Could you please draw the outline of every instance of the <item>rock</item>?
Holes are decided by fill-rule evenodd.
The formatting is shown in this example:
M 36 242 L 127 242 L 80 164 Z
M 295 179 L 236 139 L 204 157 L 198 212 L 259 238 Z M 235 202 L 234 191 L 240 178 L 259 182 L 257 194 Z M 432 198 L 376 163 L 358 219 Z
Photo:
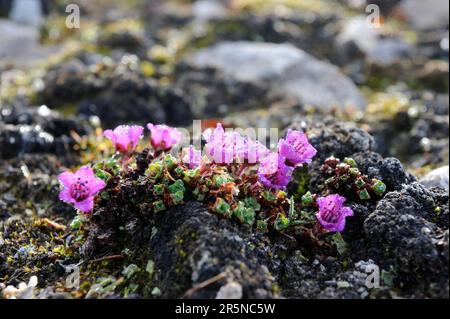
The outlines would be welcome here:
M 71 132 L 75 132 L 81 135 L 85 135 L 93 129 L 86 117 L 75 117 L 63 118 L 57 111 L 52 111 L 45 106 L 38 107 L 4 106 L 0 114 L 0 159 L 8 159 L 18 157 L 23 154 L 38 153 L 47 153 L 61 155 L 61 161 L 71 162 L 74 151 L 71 149 L 76 142 L 71 135 Z
M 327 109 L 335 105 L 357 107 L 364 110 L 365 100 L 354 84 L 334 66 L 316 59 L 307 53 L 288 44 L 282 44 L 247 42 L 241 42 L 221 42 L 214 46 L 199 51 L 187 57 L 188 63 L 196 68 L 205 69 L 212 67 L 221 71 L 229 78 L 245 83 L 260 84 L 269 88 L 273 93 L 286 97 L 295 97 L 303 103 Z
M 105 46 L 114 49 L 122 49 L 127 52 L 139 54 L 140 56 L 144 56 L 146 50 L 150 45 L 151 41 L 145 37 L 144 32 L 132 32 L 128 30 L 120 30 L 122 31 L 110 32 L 106 32 L 99 35 L 97 42 L 99 46 Z
M 321 162 L 332 155 L 342 159 L 355 153 L 360 152 L 369 151 L 373 149 L 374 141 L 371 135 L 359 128 L 354 123 L 348 122 L 340 122 L 331 117 L 321 118 L 321 120 L 310 120 L 306 121 L 301 117 L 296 117 L 288 128 L 305 131 L 308 135 L 310 142 L 318 151 L 314 160 Z
M 166 123 L 168 119 L 164 110 L 161 104 L 155 97 L 156 93 L 153 87 L 143 80 L 138 78 L 130 78 L 124 79 L 120 78 L 112 79 L 109 88 L 106 88 L 97 95 L 91 97 L 87 97 L 79 103 L 77 111 L 79 114 L 90 115 L 95 115 L 99 117 L 104 127 L 112 128 L 118 125 L 130 123 L 145 124 L 150 122 L 155 123 Z
M 317 298 L 322 299 L 353 299 L 378 298 L 393 298 L 393 293 L 389 291 L 388 287 L 382 285 L 381 280 L 377 281 L 376 279 L 373 280 L 368 276 L 379 269 L 378 265 L 371 259 L 365 261 L 361 260 L 354 264 L 350 270 L 338 274 L 337 277 L 330 280 L 325 283 L 326 287 L 318 294 Z M 379 275 L 377 279 L 381 279 Z M 375 285 L 372 287 L 369 285 Z
M 225 76 L 223 72 L 213 68 L 199 69 L 184 63 L 177 64 L 176 76 L 177 80 L 176 86 L 181 89 L 184 95 L 188 100 L 195 118 L 199 118 L 225 116 L 231 111 L 241 111 L 247 109 L 254 109 L 272 100 L 266 96 L 268 89 L 266 85 L 243 82 Z
M 96 227 L 91 229 L 90 239 L 85 244 L 84 252 L 92 254 L 107 249 L 121 249 L 120 242 L 116 236 L 126 236 L 127 247 L 148 247 L 152 252 L 156 267 L 161 270 L 158 286 L 162 293 L 162 298 L 215 298 L 219 292 L 224 295 L 229 288 L 220 288 L 228 283 L 235 282 L 241 286 L 243 298 L 273 298 L 278 296 L 272 287 L 277 284 L 269 271 L 271 264 L 271 248 L 267 238 L 246 228 L 212 214 L 199 202 L 190 202 L 155 215 L 144 208 L 145 204 L 139 205 L 142 211 L 135 211 L 132 204 L 118 207 L 112 197 L 108 207 L 102 207 L 95 212 L 94 217 Z M 123 184 L 122 189 L 124 198 L 137 197 L 134 189 Z M 216 276 L 220 276 L 213 283 L 200 289 L 195 288 L 201 283 Z M 126 233 L 118 229 L 119 225 L 125 225 Z M 235 284 L 232 295 L 237 296 L 238 289 Z M 111 213 L 105 215 L 105 208 Z
M 216 296 L 216 299 L 241 299 L 242 297 L 242 287 L 239 283 L 235 282 L 230 282 L 220 288 Z
M 438 187 L 443 188 L 448 190 L 449 188 L 449 166 L 447 165 L 436 169 L 430 172 L 423 177 L 419 182 L 428 188 Z
M 341 32 L 336 40 L 337 44 L 337 50 L 341 51 L 344 56 L 344 60 L 348 60 L 354 57 L 355 53 L 351 51 L 355 47 L 371 62 L 386 66 L 405 58 L 411 56 L 413 47 L 401 39 L 392 37 L 382 37 L 378 28 L 371 27 L 364 16 L 359 16 L 346 20 Z
M 184 206 L 172 209 L 157 218 L 156 225 L 158 231 L 150 243 L 155 253 L 155 261 L 158 267 L 164 270 L 161 280 L 163 296 L 168 297 L 180 297 L 190 288 L 221 273 L 226 273 L 227 280 L 238 282 L 242 287 L 242 298 L 262 298 L 277 297 L 273 294 L 272 285 L 276 283 L 268 270 L 269 262 L 268 248 L 263 243 L 257 234 L 212 215 L 199 203 L 189 203 Z M 220 289 L 220 285 L 213 284 L 188 296 L 195 298 L 214 298 Z
M 425 30 L 441 28 L 448 28 L 449 22 L 449 2 L 446 0 L 430 0 L 426 1 L 418 0 L 404 0 L 397 6 L 400 13 L 412 27 L 418 30 Z
M 404 167 L 398 159 L 392 157 L 384 158 L 376 152 L 360 152 L 354 154 L 351 156 L 357 163 L 360 170 L 371 178 L 376 178 L 384 182 L 388 191 L 401 190 L 404 184 L 409 184 L 416 180 L 414 177 L 405 171 Z
M 109 128 L 128 123 L 145 124 L 149 122 L 158 123 L 165 123 L 171 125 L 187 125 L 191 123 L 192 117 L 191 106 L 181 91 L 175 87 L 163 86 L 156 81 L 147 78 L 139 72 L 139 58 L 134 55 L 122 55 L 119 61 L 100 55 L 85 53 L 64 62 L 50 69 L 44 77 L 44 89 L 39 95 L 39 102 L 53 108 L 57 106 L 75 105 L 77 114 L 90 116 L 94 115 L 101 119 L 102 125 Z
M 22 56 L 25 52 L 34 50 L 37 47 L 39 35 L 38 29 L 31 26 L 22 25 L 18 23 L 11 21 L 0 19 L 0 37 L 2 40 L 2 45 L 0 48 L 0 58 L 10 57 L 22 54 Z
M 43 22 L 43 10 L 41 0 L 13 0 L 12 8 L 9 15 L 10 19 L 16 22 L 27 24 L 37 27 L 41 26 Z
M 397 275 L 395 282 L 403 285 L 403 289 L 417 298 L 425 297 L 440 298 L 448 298 L 449 293 L 448 282 L 449 266 L 448 243 L 449 211 L 449 199 L 447 191 L 435 188 L 431 191 L 417 183 L 405 186 L 402 190 L 388 193 L 378 204 L 376 208 L 364 223 L 364 229 L 367 241 L 371 246 L 368 250 L 370 257 L 386 269 L 392 266 Z
M 195 18 L 203 21 L 213 19 L 218 19 L 226 17 L 228 15 L 228 11 L 224 4 L 219 1 L 215 0 L 198 0 L 193 3 L 192 8 L 192 12 Z

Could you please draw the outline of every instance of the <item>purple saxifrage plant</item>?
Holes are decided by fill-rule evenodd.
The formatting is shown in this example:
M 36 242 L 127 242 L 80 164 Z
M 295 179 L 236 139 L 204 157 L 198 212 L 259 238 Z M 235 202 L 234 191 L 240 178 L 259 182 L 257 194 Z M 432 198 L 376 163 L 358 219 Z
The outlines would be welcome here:
M 143 127 L 122 125 L 113 130 L 106 130 L 103 135 L 112 141 L 121 158 L 113 157 L 108 161 L 99 163 L 95 167 L 95 173 L 89 166 L 84 166 L 74 173 L 68 172 L 63 173 L 58 177 L 63 187 L 59 198 L 85 213 L 91 212 L 94 207 L 94 197 L 106 186 L 104 181 L 113 181 L 110 187 L 123 180 L 134 178 L 138 174 L 141 181 L 148 183 L 151 194 L 151 206 L 155 213 L 165 210 L 172 206 L 182 204 L 185 200 L 196 199 L 215 212 L 226 218 L 234 218 L 261 231 L 265 231 L 269 226 L 279 231 L 288 231 L 297 235 L 307 228 L 311 230 L 315 227 L 318 235 L 330 232 L 342 232 L 345 227 L 345 218 L 354 214 L 350 207 L 344 207 L 345 198 L 336 194 L 324 197 L 314 194 L 304 195 L 300 203 L 295 203 L 293 195 L 290 199 L 285 190 L 292 179 L 294 170 L 299 166 L 309 164 L 318 151 L 309 143 L 306 134 L 300 131 L 289 130 L 285 138 L 280 139 L 276 153 L 272 152 L 262 143 L 233 131 L 225 131 L 221 124 L 203 134 L 206 141 L 204 149 L 206 157 L 191 145 L 174 154 L 165 154 L 181 141 L 182 135 L 177 129 L 164 125 L 154 125 L 150 123 L 146 127 L 151 131 L 150 140 L 153 151 L 145 148 L 141 153 L 135 154 L 138 143 L 143 134 Z M 123 162 L 122 171 L 114 166 L 115 161 Z M 109 194 L 108 190 L 101 203 L 115 194 Z M 125 165 L 132 162 L 136 154 L 136 165 Z M 111 179 L 112 174 L 117 176 Z

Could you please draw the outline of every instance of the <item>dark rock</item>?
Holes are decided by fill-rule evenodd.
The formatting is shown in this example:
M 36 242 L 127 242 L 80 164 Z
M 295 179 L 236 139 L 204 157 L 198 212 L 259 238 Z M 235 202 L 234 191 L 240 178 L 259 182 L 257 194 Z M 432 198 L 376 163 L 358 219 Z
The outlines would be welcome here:
M 382 286 L 380 282 L 376 282 L 376 279 L 372 280 L 368 276 L 375 271 L 379 271 L 378 265 L 374 263 L 374 261 L 370 259 L 366 261 L 362 260 L 354 264 L 354 266 L 350 270 L 340 273 L 334 278 L 326 283 L 326 287 L 318 294 L 317 298 L 324 299 L 362 299 L 370 297 L 385 298 L 391 298 L 395 296 L 386 286 Z M 371 287 L 370 285 L 375 285 L 375 287 Z
M 120 31 L 100 34 L 97 42 L 99 46 L 105 46 L 109 47 L 113 49 L 122 49 L 127 52 L 142 55 L 145 53 L 145 49 L 150 46 L 150 41 L 143 34 L 124 30 L 125 31 Z
M 375 210 L 366 220 L 364 225 L 367 241 L 373 245 L 369 252 L 378 263 L 391 264 L 394 268 L 398 275 L 396 279 L 397 284 L 401 284 L 403 289 L 418 297 L 439 297 L 448 298 L 449 293 L 448 284 L 449 263 L 448 254 L 448 235 L 449 213 L 448 192 L 436 189 L 430 192 L 417 182 L 406 186 L 400 191 L 388 193 L 378 204 Z
M 71 136 L 71 132 L 75 132 L 81 135 L 85 135 L 93 129 L 91 124 L 84 117 L 73 117 L 65 118 L 61 117 L 59 113 L 49 110 L 46 106 L 36 107 L 18 107 L 4 106 L 0 115 L 0 159 L 7 159 L 16 157 L 23 154 L 32 153 L 48 153 L 62 155 L 61 160 L 70 160 L 70 154 L 73 153 L 72 147 L 76 142 Z
M 177 66 L 176 75 L 177 79 L 176 86 L 182 89 L 185 96 L 189 99 L 189 103 L 196 118 L 224 116 L 231 111 L 250 109 L 255 108 L 270 100 L 266 95 L 268 88 L 264 85 L 238 81 L 238 80 L 227 78 L 224 73 L 216 69 L 210 68 L 199 69 L 191 66 L 185 63 L 181 63 Z
M 301 119 L 294 119 L 293 123 L 289 128 L 305 130 L 307 132 L 310 142 L 318 151 L 314 161 L 321 162 L 328 157 L 333 156 L 339 158 L 344 158 L 358 152 L 371 151 L 374 145 L 374 141 L 372 136 L 352 123 L 348 122 L 338 122 L 334 119 L 330 117 L 322 120 L 306 123 Z
M 75 58 L 50 69 L 44 79 L 45 86 L 43 92 L 39 96 L 39 101 L 53 108 L 71 107 L 75 106 L 77 113 L 81 114 L 98 116 L 104 126 L 109 128 L 122 124 L 130 123 L 145 124 L 149 122 L 158 123 L 165 123 L 171 125 L 188 125 L 192 119 L 191 107 L 184 94 L 180 90 L 173 87 L 162 86 L 155 81 L 144 76 L 139 70 L 139 60 L 137 56 L 120 54 L 119 61 L 96 54 L 81 53 Z
M 416 180 L 414 177 L 405 171 L 404 167 L 398 159 L 390 157 L 388 158 L 384 158 L 376 152 L 360 152 L 354 154 L 351 156 L 357 163 L 360 170 L 371 178 L 375 178 L 383 181 L 386 185 L 388 191 L 400 190 L 404 184 L 409 184 Z
M 45 86 L 39 97 L 41 102 L 52 107 L 56 107 L 75 102 L 80 98 L 86 95 L 94 93 L 100 85 L 100 83 L 91 77 L 89 77 L 88 68 L 82 61 L 76 58 L 74 58 L 61 64 L 51 67 L 47 72 L 43 80 L 45 84 Z
M 270 298 L 278 296 L 273 291 L 274 279 L 268 270 L 270 263 L 269 252 L 270 248 L 261 236 L 227 221 L 214 216 L 199 204 L 189 203 L 182 207 L 172 209 L 156 217 L 157 232 L 150 244 L 155 253 L 155 260 L 157 264 L 164 272 L 161 280 L 163 297 L 180 297 L 190 288 L 220 273 L 226 272 L 226 281 L 235 281 L 242 284 L 243 298 Z M 213 284 L 188 296 L 195 298 L 214 298 L 221 285 Z
M 97 253 L 108 247 L 120 249 L 117 237 L 122 238 L 125 234 L 125 242 L 128 242 L 128 247 L 148 247 L 153 253 L 155 264 L 161 271 L 159 286 L 164 298 L 179 298 L 183 296 L 193 298 L 214 298 L 221 287 L 228 282 L 234 281 L 239 283 L 242 287 L 243 298 L 270 298 L 277 297 L 277 293 L 272 289 L 276 284 L 275 280 L 268 270 L 271 266 L 270 249 L 270 243 L 260 234 L 252 232 L 251 230 L 215 216 L 199 203 L 190 202 L 161 213 L 133 212 L 131 207 L 112 207 L 108 216 L 104 214 L 106 210 L 100 209 L 94 215 L 95 227 L 91 229 L 91 235 L 84 248 L 85 253 Z M 188 292 L 193 287 L 220 274 L 223 278 L 204 288 Z M 118 228 L 118 224 L 125 225 L 126 233 L 122 234 Z
M 112 81 L 110 88 L 100 92 L 101 93 L 93 97 L 84 99 L 78 106 L 78 113 L 88 115 L 95 115 L 99 117 L 105 127 L 112 128 L 118 125 L 130 123 L 145 124 L 150 122 L 155 123 L 162 123 L 166 122 L 166 115 L 161 104 L 154 96 L 154 89 L 144 81 L 139 79 L 125 79 L 119 78 Z

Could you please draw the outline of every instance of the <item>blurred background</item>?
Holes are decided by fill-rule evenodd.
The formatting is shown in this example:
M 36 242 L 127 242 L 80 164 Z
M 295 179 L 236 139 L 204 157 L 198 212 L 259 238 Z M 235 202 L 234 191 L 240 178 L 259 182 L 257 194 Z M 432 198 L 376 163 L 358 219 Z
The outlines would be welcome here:
M 88 145 L 101 128 L 110 128 L 123 123 L 164 123 L 175 126 L 190 126 L 193 119 L 201 119 L 205 128 L 219 121 L 230 127 L 275 127 L 281 130 L 294 125 L 307 129 L 313 123 L 335 120 L 351 122 L 374 136 L 377 153 L 398 157 L 412 171 L 419 176 L 434 168 L 448 163 L 448 92 L 449 2 L 445 0 L 392 0 L 388 1 L 342 0 L 120 0 L 113 1 L 0 0 L 0 159 L 13 159 L 22 154 L 52 153 L 64 158 L 75 149 L 92 155 Z

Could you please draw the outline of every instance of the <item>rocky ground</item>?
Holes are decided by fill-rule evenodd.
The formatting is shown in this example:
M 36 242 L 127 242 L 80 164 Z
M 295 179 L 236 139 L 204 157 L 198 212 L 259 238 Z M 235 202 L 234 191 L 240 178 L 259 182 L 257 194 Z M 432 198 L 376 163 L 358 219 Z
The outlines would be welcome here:
M 0 137 L 0 296 L 20 298 L 437 298 L 449 298 L 449 184 L 448 1 L 434 0 L 425 7 L 420 0 L 372 1 L 381 7 L 382 23 L 378 29 L 367 26 L 364 5 L 357 1 L 224 0 L 78 1 L 83 16 L 81 29 L 66 29 L 64 11 L 66 1 L 44 1 L 49 13 L 39 28 L 7 19 L 12 1 L 0 0 Z M 160 123 L 190 128 L 194 119 L 201 119 L 204 129 L 220 121 L 229 127 L 257 127 L 304 130 L 319 153 L 308 167 L 308 181 L 298 178 L 288 187 L 289 192 L 296 197 L 301 186 L 318 193 L 326 181 L 319 169 L 327 157 L 352 157 L 363 174 L 383 181 L 388 189 L 384 196 L 365 202 L 349 197 L 348 204 L 354 211 L 342 236 L 332 237 L 333 245 L 317 247 L 276 232 L 262 233 L 210 213 L 207 207 L 194 200 L 154 215 L 138 199 L 134 183 L 121 183 L 118 199 L 102 199 L 102 204 L 92 217 L 95 227 L 86 218 L 76 217 L 75 209 L 59 201 L 58 173 L 99 160 L 114 153 L 110 144 L 102 138 L 102 130 L 126 123 Z M 78 290 L 67 285 L 66 278 L 75 265 L 80 269 L 81 281 Z M 377 289 L 366 285 L 367 276 L 374 268 L 380 269 L 380 285 Z

